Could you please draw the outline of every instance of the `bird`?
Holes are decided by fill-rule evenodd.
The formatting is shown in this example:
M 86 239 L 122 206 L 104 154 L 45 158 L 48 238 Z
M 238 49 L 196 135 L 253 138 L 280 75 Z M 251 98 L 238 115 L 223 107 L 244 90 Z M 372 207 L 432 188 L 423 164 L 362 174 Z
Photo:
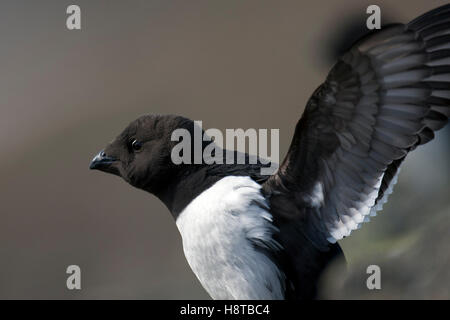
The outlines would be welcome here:
M 450 112 L 450 4 L 429 11 L 408 23 L 390 24 L 359 39 L 335 63 L 324 82 L 314 91 L 296 125 L 293 137 L 285 158 L 273 174 L 264 176 L 260 171 L 268 163 L 261 161 L 240 164 L 195 162 L 175 164 L 170 155 L 177 142 L 172 140 L 172 133 L 179 128 L 193 134 L 196 129 L 195 121 L 178 115 L 147 114 L 133 121 L 91 161 L 90 168 L 119 176 L 131 185 L 158 197 L 169 210 L 181 235 L 184 254 L 192 270 L 212 299 L 259 299 L 290 300 L 318 298 L 318 285 L 320 278 L 331 262 L 345 257 L 338 241 L 348 236 L 380 211 L 393 191 L 401 165 L 409 153 L 432 140 L 435 132 L 447 124 Z M 215 141 L 202 141 L 201 152 Z

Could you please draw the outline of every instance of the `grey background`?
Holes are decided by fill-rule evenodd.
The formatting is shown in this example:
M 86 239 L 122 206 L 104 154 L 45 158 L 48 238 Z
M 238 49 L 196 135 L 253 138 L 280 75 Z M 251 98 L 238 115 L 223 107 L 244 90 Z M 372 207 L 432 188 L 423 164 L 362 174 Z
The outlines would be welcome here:
M 366 6 L 375 2 L 354 0 L 336 1 L 174 1 L 153 0 L 149 1 L 1 1 L 0 6 L 0 267 L 0 298 L 77 299 L 121 298 L 192 299 L 209 298 L 190 270 L 183 256 L 180 237 L 168 211 L 155 197 L 133 188 L 116 177 L 88 170 L 89 159 L 136 117 L 145 113 L 174 113 L 202 121 L 205 128 L 280 128 L 280 157 L 284 157 L 295 125 L 311 93 L 324 79 L 333 62 L 330 48 L 337 35 L 344 33 L 348 20 L 364 22 Z M 345 277 L 337 266 L 324 283 L 326 298 L 449 298 L 449 231 L 450 223 L 448 130 L 440 133 L 434 142 L 415 152 L 406 162 L 395 192 L 382 214 L 341 243 L 350 264 L 350 274 Z M 446 1 L 376 1 L 382 10 L 382 18 L 406 22 Z M 365 267 L 370 264 L 382 265 L 382 291 L 370 292 L 365 287 Z M 82 31 L 66 30 L 66 6 L 74 3 L 80 5 L 82 12 Z M 78 264 L 82 271 L 82 291 L 66 290 L 66 266 Z

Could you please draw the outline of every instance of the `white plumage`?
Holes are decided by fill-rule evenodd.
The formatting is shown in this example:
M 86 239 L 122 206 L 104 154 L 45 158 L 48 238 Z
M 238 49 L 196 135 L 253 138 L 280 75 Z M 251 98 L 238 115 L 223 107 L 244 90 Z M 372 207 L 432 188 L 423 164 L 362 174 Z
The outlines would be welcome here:
M 272 223 L 272 215 L 267 211 L 268 205 L 261 192 L 261 186 L 249 177 L 228 176 L 220 180 L 196 197 L 182 212 L 178 217 L 176 223 L 182 237 L 184 252 L 190 266 L 204 287 L 213 299 L 284 299 L 284 276 L 274 263 L 260 250 L 256 250 L 254 246 L 271 250 L 280 250 L 280 245 L 271 237 L 277 230 Z

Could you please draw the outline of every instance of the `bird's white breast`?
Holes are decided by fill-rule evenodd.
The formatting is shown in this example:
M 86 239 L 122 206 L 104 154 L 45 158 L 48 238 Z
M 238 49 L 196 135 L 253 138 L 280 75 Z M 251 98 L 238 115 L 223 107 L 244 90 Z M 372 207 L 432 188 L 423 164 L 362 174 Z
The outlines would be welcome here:
M 282 247 L 271 237 L 276 230 L 272 223 L 272 216 L 267 210 L 267 204 L 261 192 L 261 186 L 249 177 L 228 176 L 220 180 L 196 197 L 179 215 L 176 222 L 182 237 L 184 252 L 189 264 L 203 286 L 214 299 L 284 299 L 284 276 L 268 256 L 256 247 L 274 251 Z

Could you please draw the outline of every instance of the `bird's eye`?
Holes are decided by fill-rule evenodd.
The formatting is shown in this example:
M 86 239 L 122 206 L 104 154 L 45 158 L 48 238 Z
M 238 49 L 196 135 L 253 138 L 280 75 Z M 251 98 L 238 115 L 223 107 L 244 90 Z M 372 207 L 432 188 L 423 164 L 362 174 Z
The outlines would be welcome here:
M 135 139 L 133 139 L 131 145 L 132 149 L 135 151 L 140 151 L 142 148 L 142 143 L 138 141 Z

